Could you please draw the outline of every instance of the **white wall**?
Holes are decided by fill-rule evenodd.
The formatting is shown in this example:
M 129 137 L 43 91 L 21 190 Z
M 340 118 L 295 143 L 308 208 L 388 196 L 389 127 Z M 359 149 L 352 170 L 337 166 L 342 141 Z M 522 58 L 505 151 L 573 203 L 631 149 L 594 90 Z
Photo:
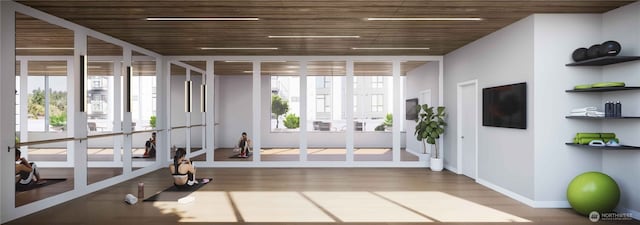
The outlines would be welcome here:
M 200 85 L 202 84 L 202 80 L 201 76 L 191 76 L 192 86 L 192 103 L 191 124 L 187 124 L 187 119 L 184 106 L 185 102 L 184 95 L 186 76 L 178 75 L 171 75 L 171 88 L 170 92 L 171 98 L 171 127 L 194 125 L 203 123 L 202 114 L 200 111 Z M 187 129 L 175 129 L 171 131 L 171 139 L 170 146 L 185 147 L 186 145 L 186 134 Z M 202 147 L 202 131 L 203 127 L 195 127 L 191 129 L 191 147 Z
M 479 89 L 494 86 L 522 82 L 528 82 L 528 100 L 527 104 L 528 126 L 527 130 L 490 127 L 484 127 L 478 120 L 478 178 L 482 180 L 533 200 L 534 192 L 534 167 L 533 163 L 534 147 L 533 98 L 533 17 L 528 17 L 519 21 L 445 55 L 444 60 L 444 102 L 449 114 L 444 143 L 447 149 L 444 153 L 445 166 L 457 167 L 457 142 L 456 138 L 457 126 L 456 116 L 457 112 L 457 83 L 477 79 Z M 478 92 L 478 105 L 482 108 L 482 95 Z M 479 108 L 480 114 L 483 109 Z
M 252 106 L 252 76 L 218 76 L 220 80 L 216 80 L 216 84 L 220 84 L 215 91 L 215 94 L 218 95 L 216 105 L 219 110 L 216 114 L 216 120 L 219 124 L 216 128 L 216 142 L 219 148 L 230 148 L 235 146 L 237 141 L 240 137 L 242 132 L 246 132 L 250 138 L 254 136 L 252 133 Z
M 419 91 L 431 90 L 431 104 L 436 106 L 438 102 L 439 84 L 439 62 L 428 62 L 407 73 L 406 80 L 405 100 L 419 97 Z M 405 124 L 406 136 L 405 140 L 406 142 L 406 150 L 421 153 L 425 150 L 421 142 L 417 141 L 414 135 L 416 122 L 412 120 L 403 120 Z M 400 107 L 404 107 L 404 103 L 402 103 Z M 427 145 L 427 153 L 430 147 Z
M 621 191 L 621 200 L 619 207 L 636 211 L 633 215 L 640 218 L 640 180 L 637 173 L 640 169 L 640 151 L 604 151 L 602 157 L 602 171 L 615 179 L 620 187 Z M 602 31 L 602 37 L 600 41 L 615 40 L 621 43 L 622 47 L 621 55 L 629 55 L 636 56 L 640 55 L 640 1 L 632 4 L 603 14 Z M 603 67 L 602 81 L 617 80 L 624 81 L 629 86 L 640 86 L 640 61 L 625 63 Z M 603 124 L 603 130 L 615 132 L 623 144 L 640 146 L 640 141 L 637 137 L 640 132 L 640 120 L 625 120 L 623 121 L 608 121 Z M 604 94 L 602 101 L 611 100 L 620 100 L 623 105 L 623 115 L 640 116 L 640 91 L 628 91 L 626 92 L 615 92 Z
M 601 99 L 597 93 L 566 93 L 565 90 L 572 89 L 574 85 L 592 83 L 600 81 L 600 69 L 589 67 L 568 67 L 564 64 L 572 62 L 571 55 L 574 49 L 602 42 L 599 33 L 601 14 L 543 14 L 535 15 L 534 42 L 535 50 L 534 54 L 535 72 L 533 89 L 535 94 L 534 100 L 535 154 L 535 200 L 540 202 L 551 201 L 566 201 L 566 189 L 569 182 L 577 175 L 584 172 L 594 170 L 601 171 L 601 152 L 578 147 L 566 146 L 564 142 L 570 142 L 577 132 L 600 132 L 600 122 L 592 121 L 569 119 L 564 118 L 571 109 L 589 106 L 597 106 L 602 108 Z

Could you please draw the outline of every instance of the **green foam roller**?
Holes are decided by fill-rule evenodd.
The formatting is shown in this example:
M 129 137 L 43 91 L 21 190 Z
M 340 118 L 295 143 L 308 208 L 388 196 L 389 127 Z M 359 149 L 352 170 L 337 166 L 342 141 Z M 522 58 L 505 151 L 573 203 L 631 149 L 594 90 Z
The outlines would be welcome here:
M 601 134 L 599 133 L 577 133 L 576 136 L 576 138 L 600 138 L 601 136 Z
M 603 138 L 615 138 L 616 136 L 616 134 L 614 133 L 602 133 L 599 135 Z

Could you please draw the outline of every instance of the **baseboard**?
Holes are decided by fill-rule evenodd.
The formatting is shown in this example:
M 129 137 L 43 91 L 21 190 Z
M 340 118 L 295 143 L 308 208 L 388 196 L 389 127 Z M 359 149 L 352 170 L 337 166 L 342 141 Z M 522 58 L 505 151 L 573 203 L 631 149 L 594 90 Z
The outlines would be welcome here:
M 449 165 L 445 165 L 444 168 L 448 170 L 457 174 L 461 174 L 460 173 L 457 168 L 458 167 L 453 167 Z
M 534 208 L 570 208 L 568 201 L 536 201 L 516 193 L 501 187 L 485 180 L 478 178 L 476 182 L 495 191 L 505 195 L 515 200 Z

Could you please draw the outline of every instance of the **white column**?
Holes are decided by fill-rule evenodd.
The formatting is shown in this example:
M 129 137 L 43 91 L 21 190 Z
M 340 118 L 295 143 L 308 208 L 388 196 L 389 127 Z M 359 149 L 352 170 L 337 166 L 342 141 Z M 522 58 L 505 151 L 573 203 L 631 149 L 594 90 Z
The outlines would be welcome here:
M 354 162 L 354 125 L 353 114 L 354 114 L 353 107 L 354 101 L 353 103 L 354 90 L 353 86 L 354 80 L 354 64 L 353 60 L 346 60 L 346 92 L 345 96 L 346 106 L 345 112 L 346 112 L 346 149 L 347 152 L 346 159 L 347 162 Z
M 84 62 L 79 59 L 81 55 L 87 56 L 87 36 L 84 32 L 76 31 L 74 33 L 74 46 L 73 71 L 72 76 L 67 80 L 71 79 L 73 85 L 69 86 L 68 93 L 72 93 L 73 104 L 70 105 L 68 113 L 72 113 L 68 117 L 71 124 L 68 123 L 67 128 L 70 135 L 75 138 L 73 149 L 74 149 L 74 184 L 75 190 L 83 190 L 87 185 L 87 147 L 88 149 L 87 141 L 87 108 L 85 105 L 85 112 L 80 112 L 81 105 L 86 103 L 87 99 L 83 102 L 80 101 L 80 96 L 86 94 L 86 79 L 84 80 L 85 90 L 80 89 L 81 81 L 85 77 L 81 77 L 82 73 L 79 66 Z
M 0 155 L 0 177 L 2 177 L 0 184 L 0 202 L 1 206 L 0 215 L 0 223 L 6 222 L 5 220 L 15 207 L 15 190 L 14 181 L 8 178 L 14 175 L 14 169 L 15 140 L 15 79 L 15 12 L 8 7 L 8 2 L 2 1 L 0 5 L 0 44 L 0 75 L 0 105 L 9 107 L 0 107 L 0 118 L 5 118 L 0 121 L 0 151 L 3 151 Z M 24 92 L 20 95 L 26 95 Z
M 68 137 L 74 137 L 72 131 L 76 122 L 75 117 L 76 113 L 75 112 L 79 106 L 75 103 L 77 98 L 77 93 L 73 90 L 78 90 L 75 86 L 75 80 L 77 80 L 73 74 L 76 74 L 73 72 L 78 70 L 75 67 L 75 62 L 79 59 L 72 59 L 67 60 L 67 119 Z M 67 143 L 67 159 L 66 163 L 73 168 L 75 161 L 74 159 L 76 150 L 75 145 L 73 141 Z
M 260 110 L 261 102 L 261 75 L 260 77 L 261 71 L 260 61 L 256 60 L 257 61 L 253 61 L 253 80 L 252 96 L 253 118 L 252 122 L 253 126 L 252 129 L 252 133 L 250 136 L 253 142 L 253 162 L 260 162 L 261 139 L 260 127 L 260 120 L 261 108 Z
M 207 90 L 206 109 L 206 125 L 205 130 L 206 152 L 206 162 L 214 162 L 215 142 L 215 106 L 216 102 L 214 101 L 215 97 L 215 87 L 214 60 L 206 60 L 206 86 Z
M 392 126 L 392 134 L 393 146 L 392 150 L 393 156 L 393 162 L 399 162 L 401 157 L 400 149 L 401 143 L 400 136 L 400 125 L 402 116 L 400 114 L 401 111 L 400 108 L 403 105 L 400 93 L 400 67 L 401 65 L 399 60 L 395 59 L 392 64 L 393 84 L 393 100 L 394 98 L 393 107 L 393 122 L 394 126 Z
M 117 132 L 121 131 L 122 125 L 121 121 L 122 117 L 120 112 L 122 112 L 122 96 L 121 92 L 122 88 L 121 84 L 122 76 L 122 66 L 119 60 L 114 60 L 113 65 L 113 95 L 110 97 L 114 99 L 110 102 L 112 102 L 113 111 L 113 121 L 112 119 L 113 130 L 111 131 Z M 123 141 L 122 136 L 114 136 L 114 153 L 113 160 L 121 163 L 122 155 L 122 147 Z
M 443 77 L 444 71 L 443 62 L 444 58 L 442 57 L 441 57 L 438 62 L 439 68 L 439 72 L 438 81 L 439 85 L 438 100 L 438 106 L 444 106 L 444 99 L 443 95 L 444 91 L 443 85 L 444 81 Z M 443 133 L 440 137 L 438 141 L 440 143 L 438 143 L 440 147 L 438 148 L 439 152 L 439 155 L 443 160 L 444 163 L 444 155 L 443 153 L 445 148 L 444 144 L 445 134 Z
M 28 140 L 28 109 L 28 60 L 21 60 L 20 63 L 20 91 L 19 89 L 20 97 L 20 142 L 27 142 Z M 28 157 L 28 146 L 24 146 L 26 147 L 21 147 L 22 154 Z
M 163 57 L 162 63 L 166 76 L 162 78 L 164 81 L 164 88 L 163 92 L 165 101 L 162 101 L 166 104 L 163 107 L 166 113 L 163 119 L 165 122 L 163 127 L 160 127 L 166 130 L 166 134 L 167 148 L 166 152 L 168 157 L 167 156 L 166 162 L 171 162 L 172 160 L 171 149 L 173 148 L 174 144 L 172 140 L 173 136 L 172 133 L 172 123 L 171 119 L 172 115 L 171 106 L 172 99 L 171 92 L 171 63 L 169 62 Z
M 169 152 L 170 150 L 168 130 L 167 119 L 171 112 L 167 110 L 169 104 L 168 103 L 170 98 L 168 94 L 170 89 L 168 89 L 167 80 L 169 73 L 165 68 L 166 62 L 164 57 L 157 57 L 156 60 L 156 129 L 159 130 L 156 134 L 157 141 L 156 146 L 157 150 L 156 152 L 157 156 L 156 160 L 162 164 L 167 161 L 168 161 L 171 156 Z
M 44 111 L 45 115 L 44 119 L 44 129 L 45 133 L 50 131 L 49 127 L 50 125 L 50 115 L 51 117 L 50 110 L 50 93 L 49 88 L 50 90 L 49 81 L 49 76 L 44 76 L 44 95 L 45 99 L 44 104 L 45 108 Z
M 308 61 L 300 61 L 300 86 L 299 90 L 300 90 L 299 96 L 300 96 L 299 100 L 300 104 L 300 131 L 299 135 L 300 161 L 302 162 L 307 161 L 308 157 L 307 146 L 308 146 L 307 141 L 308 137 L 307 124 L 307 67 Z
M 132 172 L 132 125 L 132 113 L 127 111 L 127 105 L 131 105 L 131 90 L 127 90 L 127 84 L 131 82 L 131 77 L 126 73 L 127 67 L 131 67 L 132 63 L 132 53 L 131 48 L 127 47 L 123 47 L 123 64 L 125 71 L 123 78 L 123 91 L 124 95 L 123 100 L 124 105 L 122 122 L 123 140 L 123 174 L 128 174 Z M 133 68 L 130 69 L 133 71 Z

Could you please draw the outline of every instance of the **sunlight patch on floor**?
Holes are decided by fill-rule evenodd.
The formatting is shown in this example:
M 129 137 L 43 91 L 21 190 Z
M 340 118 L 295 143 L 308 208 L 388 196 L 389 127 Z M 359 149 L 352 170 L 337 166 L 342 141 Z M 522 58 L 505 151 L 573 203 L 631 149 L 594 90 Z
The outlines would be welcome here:
M 308 153 L 310 154 L 321 155 L 332 155 L 339 154 L 341 155 L 346 154 L 346 149 L 330 149 L 326 148 L 328 149 L 308 149 Z
M 263 150 L 262 149 L 261 154 L 266 155 L 299 155 L 300 153 L 299 149 L 283 148 L 274 149 L 276 148 L 272 149 Z
M 238 210 L 241 214 L 245 222 L 336 222 L 331 218 L 297 192 L 231 192 L 231 196 Z
M 425 217 L 410 211 L 404 208 L 368 192 L 302 192 L 313 201 L 344 222 L 434 222 Z
M 200 192 L 196 191 L 188 195 L 196 198 L 193 202 L 182 204 L 175 201 L 157 201 L 152 204 L 164 214 L 169 214 L 173 213 L 177 215 L 181 218 L 178 222 L 238 222 L 231 204 L 225 192 Z
M 361 155 L 381 155 L 386 154 L 391 152 L 391 149 L 385 148 L 374 148 L 368 149 L 370 148 L 365 149 L 361 148 L 359 149 L 355 149 L 354 154 Z
M 430 217 L 441 222 L 532 222 L 523 218 L 513 215 L 473 202 L 441 192 L 374 192 L 390 200 L 398 203 Z

